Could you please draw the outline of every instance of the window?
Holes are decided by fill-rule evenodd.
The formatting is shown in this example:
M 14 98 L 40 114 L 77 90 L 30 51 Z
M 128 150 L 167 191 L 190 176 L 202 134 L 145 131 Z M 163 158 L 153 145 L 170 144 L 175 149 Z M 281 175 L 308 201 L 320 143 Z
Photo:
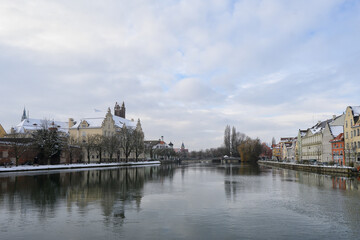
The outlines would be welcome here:
M 357 136 L 360 136 L 360 129 L 357 129 Z
M 356 130 L 354 130 L 354 138 L 356 135 Z
M 348 139 L 348 132 L 346 132 L 346 139 Z
M 351 118 L 351 127 L 353 124 L 353 122 Z
M 353 138 L 353 132 L 351 130 L 351 138 Z

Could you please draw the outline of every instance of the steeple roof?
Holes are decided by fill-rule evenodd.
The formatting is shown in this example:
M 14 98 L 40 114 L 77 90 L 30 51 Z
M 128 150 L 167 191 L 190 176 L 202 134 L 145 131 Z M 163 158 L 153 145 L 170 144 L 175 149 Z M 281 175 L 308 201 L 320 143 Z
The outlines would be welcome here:
M 28 118 L 26 114 L 26 110 L 24 106 L 23 114 L 21 120 L 22 122 L 23 120 Z

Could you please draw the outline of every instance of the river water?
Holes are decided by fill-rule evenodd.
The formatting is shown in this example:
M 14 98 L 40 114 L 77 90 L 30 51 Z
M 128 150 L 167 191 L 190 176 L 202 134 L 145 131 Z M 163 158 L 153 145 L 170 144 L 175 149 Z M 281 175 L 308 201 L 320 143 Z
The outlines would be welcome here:
M 194 164 L 192 165 L 167 165 L 143 167 L 41 172 L 35 173 L 17 173 L 0 175 L 0 239 L 165 239 L 360 239 L 360 187 L 358 179 L 334 177 L 282 169 L 267 168 L 256 165 L 220 165 Z

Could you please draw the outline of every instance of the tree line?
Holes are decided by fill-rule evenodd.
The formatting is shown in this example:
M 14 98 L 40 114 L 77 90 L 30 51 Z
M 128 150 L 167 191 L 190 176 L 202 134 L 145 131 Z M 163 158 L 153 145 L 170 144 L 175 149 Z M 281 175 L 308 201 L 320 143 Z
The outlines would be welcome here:
M 93 152 L 98 158 L 100 163 L 103 162 L 104 155 L 107 154 L 107 159 L 111 162 L 115 160 L 120 161 L 122 157 L 122 153 L 124 157 L 125 155 L 125 160 L 127 163 L 132 152 L 137 162 L 142 152 L 143 154 L 145 149 L 144 140 L 144 134 L 141 127 L 139 120 L 135 129 L 130 128 L 125 125 L 117 132 L 113 135 L 109 136 L 100 135 L 100 134 L 91 135 L 87 137 L 87 141 L 82 142 L 81 145 L 86 151 L 87 158 L 87 162 L 90 163 Z
M 30 164 L 59 164 L 61 155 L 65 156 L 68 160 L 68 163 L 88 161 L 88 164 L 95 155 L 99 163 L 103 162 L 105 156 L 109 162 L 123 160 L 128 161 L 132 152 L 135 160 L 137 161 L 142 153 L 144 153 L 144 134 L 139 120 L 135 129 L 130 128 L 125 125 L 114 134 L 107 136 L 98 134 L 90 135 L 85 139 L 80 142 L 67 134 L 61 133 L 55 128 L 50 127 L 46 125 L 46 120 L 40 129 L 33 132 L 30 137 L 25 138 L 22 134 L 14 132 L 8 135 L 8 143 L 10 146 L 10 153 L 15 160 L 15 165 L 18 166 L 20 158 L 28 158 L 26 162 Z M 84 149 L 88 157 L 85 161 L 82 149 Z M 29 156 L 33 156 L 31 160 Z
M 230 125 L 226 125 L 224 132 L 224 142 L 220 147 L 197 151 L 190 151 L 190 158 L 196 158 L 200 159 L 205 158 L 222 158 L 226 156 L 239 158 L 243 161 L 256 161 L 263 152 L 267 151 L 266 144 L 262 143 L 259 138 L 252 139 L 244 133 L 238 132 L 234 126 L 230 128 Z

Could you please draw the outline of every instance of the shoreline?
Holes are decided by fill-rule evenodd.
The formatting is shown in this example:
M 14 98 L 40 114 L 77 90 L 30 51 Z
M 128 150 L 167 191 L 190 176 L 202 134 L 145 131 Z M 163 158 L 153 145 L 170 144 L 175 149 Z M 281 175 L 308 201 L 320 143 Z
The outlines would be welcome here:
M 273 167 L 277 167 L 294 170 L 298 171 L 311 172 L 322 174 L 349 176 L 357 175 L 358 173 L 353 171 L 353 168 L 349 167 L 324 166 L 313 165 L 303 164 L 289 163 L 279 162 L 267 161 L 259 160 L 258 163 L 262 165 Z
M 161 164 L 161 162 L 159 161 L 147 161 L 145 162 L 138 162 L 116 163 L 92 163 L 88 164 L 84 163 L 73 164 L 69 164 L 47 165 L 40 165 L 36 166 L 32 165 L 23 166 L 1 167 L 0 168 L 0 173 L 18 172 L 39 171 L 60 170 L 65 169 L 63 170 L 73 169 L 94 168 L 118 167 L 126 166 L 157 165 Z

